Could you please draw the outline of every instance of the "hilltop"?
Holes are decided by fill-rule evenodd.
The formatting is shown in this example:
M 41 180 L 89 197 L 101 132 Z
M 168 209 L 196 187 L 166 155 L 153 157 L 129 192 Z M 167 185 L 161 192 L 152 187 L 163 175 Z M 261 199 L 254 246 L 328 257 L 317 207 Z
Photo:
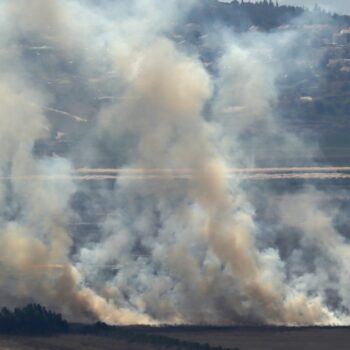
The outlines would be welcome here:
M 350 25 L 350 16 L 331 13 L 325 11 L 317 5 L 312 9 L 308 9 L 304 7 L 285 5 L 279 5 L 278 1 L 266 0 L 254 2 L 233 0 L 229 3 L 216 0 L 203 0 L 191 11 L 190 19 L 195 23 L 204 23 L 210 21 L 217 21 L 241 31 L 247 30 L 254 25 L 262 30 L 271 30 L 283 25 L 288 24 L 293 20 L 302 15 L 307 15 L 309 24 L 319 24 L 332 23 L 341 26 L 345 26 Z

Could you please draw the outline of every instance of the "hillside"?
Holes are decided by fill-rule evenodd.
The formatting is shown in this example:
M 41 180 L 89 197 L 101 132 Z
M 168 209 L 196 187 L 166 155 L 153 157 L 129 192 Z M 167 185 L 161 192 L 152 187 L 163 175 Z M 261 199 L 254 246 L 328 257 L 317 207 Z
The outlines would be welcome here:
M 350 36 L 346 30 L 350 25 L 350 16 L 342 16 L 325 12 L 316 6 L 312 11 L 301 7 L 280 5 L 276 2 L 264 0 L 256 3 L 236 0 L 228 4 L 214 0 L 201 0 L 190 12 L 184 21 L 177 24 L 171 32 L 165 33 L 181 47 L 188 47 L 199 52 L 201 59 L 211 74 L 215 75 L 217 62 L 221 56 L 221 48 L 208 41 L 207 37 L 218 31 L 220 27 L 224 26 L 239 34 L 266 32 L 276 33 L 297 32 L 300 37 L 295 44 L 294 51 L 285 53 L 283 64 L 288 68 L 277 80 L 277 86 L 279 91 L 278 102 L 274 108 L 287 124 L 289 129 L 313 134 L 315 130 L 319 131 L 316 136 L 317 142 L 321 143 L 327 161 L 333 161 L 333 155 L 343 149 L 347 155 L 350 145 L 344 132 L 350 128 L 348 113 L 350 102 Z M 79 74 L 78 64 L 62 61 L 58 52 L 51 48 L 48 42 L 34 41 L 23 44 L 23 52 L 29 62 L 38 62 L 45 67 L 48 62 L 57 60 L 64 69 L 52 77 L 47 83 L 47 89 L 57 95 L 56 103 L 45 110 L 52 125 L 52 133 L 49 138 L 37 140 L 34 151 L 38 156 L 54 153 L 64 155 L 75 149 L 80 133 L 87 133 L 98 112 L 115 101 L 113 96 L 96 95 L 94 91 L 96 85 L 110 84 L 113 80 L 113 76 L 101 77 L 90 76 L 77 79 L 75 75 Z M 70 104 L 76 108 L 68 109 L 60 104 L 61 99 L 70 98 L 76 94 L 89 96 L 89 101 L 72 100 Z M 108 149 L 102 149 L 103 156 L 106 160 L 106 166 L 111 165 L 108 160 L 110 156 Z M 253 41 L 262 40 L 253 36 Z
M 308 24 L 318 24 L 333 23 L 340 27 L 350 25 L 350 16 L 334 14 L 323 11 L 320 7 L 316 6 L 311 10 L 303 7 L 297 6 L 279 5 L 278 1 L 266 0 L 254 2 L 248 1 L 242 1 L 234 0 L 229 3 L 216 0 L 202 0 L 192 11 L 190 17 L 191 21 L 198 24 L 207 24 L 209 20 L 223 23 L 236 29 L 242 31 L 248 30 L 252 26 L 256 26 L 263 30 L 271 30 L 283 25 L 289 24 L 293 20 L 302 15 L 308 16 Z

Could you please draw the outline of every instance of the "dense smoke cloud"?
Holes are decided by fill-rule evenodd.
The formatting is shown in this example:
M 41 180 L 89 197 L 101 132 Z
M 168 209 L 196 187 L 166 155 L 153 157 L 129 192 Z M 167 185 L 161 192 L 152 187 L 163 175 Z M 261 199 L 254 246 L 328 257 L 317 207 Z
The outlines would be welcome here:
M 325 207 L 319 209 L 323 194 L 309 188 L 299 193 L 278 198 L 278 209 L 272 193 L 265 210 L 274 213 L 272 226 L 257 217 L 259 197 L 246 190 L 239 173 L 231 170 L 238 167 L 255 167 L 264 157 L 271 165 L 277 157 L 302 155 L 312 163 L 316 148 L 286 130 L 275 109 L 278 95 L 276 77 L 286 69 L 282 58 L 300 39 L 297 33 L 267 34 L 248 33 L 239 35 L 216 24 L 203 40 L 219 54 L 212 62 L 205 61 L 200 48 L 178 32 L 180 28 L 192 29 L 185 19 L 193 3 L 186 1 L 119 1 L 29 0 L 2 3 L 1 75 L 0 98 L 2 113 L 0 120 L 0 203 L 0 265 L 1 301 L 15 305 L 33 301 L 46 304 L 73 320 L 100 320 L 112 323 L 161 323 L 338 324 L 346 322 L 348 310 L 346 260 L 349 253 L 347 242 L 332 222 L 336 214 Z M 288 256 L 281 254 L 285 243 L 280 229 L 296 230 L 296 242 Z M 62 139 L 67 145 L 59 155 L 52 143 L 62 147 Z M 337 275 L 333 274 L 328 261 L 337 266 Z M 307 264 L 303 262 L 306 252 L 312 252 Z M 340 290 L 334 297 L 334 281 Z M 259 132 L 250 139 L 251 129 Z

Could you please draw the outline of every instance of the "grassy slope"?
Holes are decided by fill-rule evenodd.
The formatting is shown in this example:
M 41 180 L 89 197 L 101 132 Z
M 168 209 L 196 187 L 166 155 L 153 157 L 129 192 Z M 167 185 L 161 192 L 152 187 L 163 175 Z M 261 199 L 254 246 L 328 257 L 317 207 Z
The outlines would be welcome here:
M 174 328 L 160 330 L 146 329 L 142 332 L 160 335 L 203 344 L 207 343 L 213 346 L 220 346 L 228 348 L 238 347 L 242 350 L 321 350 L 331 349 L 344 350 L 348 350 L 350 342 L 350 329 L 341 328 L 327 329 L 285 329 L 281 330 L 277 329 L 220 329 L 200 328 L 192 329 Z M 69 335 L 46 337 L 0 337 L 0 350 L 32 350 L 36 349 L 47 350 L 71 350 L 75 349 L 94 350 L 106 349 L 107 350 L 145 350 L 162 349 L 162 348 L 141 343 L 135 344 L 131 344 L 124 340 L 120 340 L 109 336 L 99 336 L 73 334 Z
M 109 337 L 104 337 L 85 335 L 60 335 L 62 336 L 42 337 L 31 337 L 9 336 L 5 337 L 5 336 L 0 337 L 0 349 L 3 350 L 65 350 L 111 350 L 153 350 L 156 348 L 148 345 L 132 344 L 125 341 L 111 338 Z
M 160 333 L 165 335 L 178 338 L 182 340 L 204 343 L 208 343 L 213 346 L 231 347 L 236 346 L 243 350 L 327 350 L 331 349 L 346 350 L 350 350 L 350 329 L 322 329 L 288 330 L 243 330 L 232 330 L 208 330 L 204 331 L 196 330 L 165 331 Z

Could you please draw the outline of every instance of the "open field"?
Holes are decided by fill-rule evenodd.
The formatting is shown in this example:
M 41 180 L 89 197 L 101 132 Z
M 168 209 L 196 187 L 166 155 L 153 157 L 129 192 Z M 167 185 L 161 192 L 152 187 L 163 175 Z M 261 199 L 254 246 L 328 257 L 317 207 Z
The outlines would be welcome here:
M 176 328 L 173 330 L 164 330 L 160 334 L 192 342 L 207 343 L 213 346 L 220 346 L 230 348 L 238 347 L 241 350 L 325 350 L 333 349 L 340 350 L 346 350 L 350 349 L 350 329 L 343 328 L 333 329 L 285 329 L 281 330 L 277 329 L 234 329 L 230 328 L 217 330 L 213 329 L 203 330 L 199 329 L 177 330 Z
M 76 350 L 141 350 L 139 349 L 152 350 L 156 348 L 148 345 L 131 344 L 126 341 L 108 337 L 84 335 L 60 335 L 62 336 L 42 337 L 36 337 L 2 336 L 0 338 L 0 350 Z
M 139 328 L 138 332 L 150 334 L 155 334 L 195 343 L 206 344 L 213 346 L 227 348 L 238 348 L 241 350 L 324 350 L 328 349 L 345 350 L 349 350 L 350 338 L 350 328 L 318 329 L 260 329 L 256 328 L 252 329 L 244 328 L 237 329 L 231 328 L 223 328 L 191 327 L 187 329 L 182 327 L 156 329 L 148 328 L 143 330 Z M 136 343 L 131 343 L 112 335 L 99 335 L 99 336 L 76 334 L 45 337 L 0 336 L 0 350 L 71 350 L 75 349 L 94 350 L 142 350 L 165 349 L 165 345 L 150 345 L 142 342 Z M 183 349 L 181 347 L 171 347 L 171 349 Z

